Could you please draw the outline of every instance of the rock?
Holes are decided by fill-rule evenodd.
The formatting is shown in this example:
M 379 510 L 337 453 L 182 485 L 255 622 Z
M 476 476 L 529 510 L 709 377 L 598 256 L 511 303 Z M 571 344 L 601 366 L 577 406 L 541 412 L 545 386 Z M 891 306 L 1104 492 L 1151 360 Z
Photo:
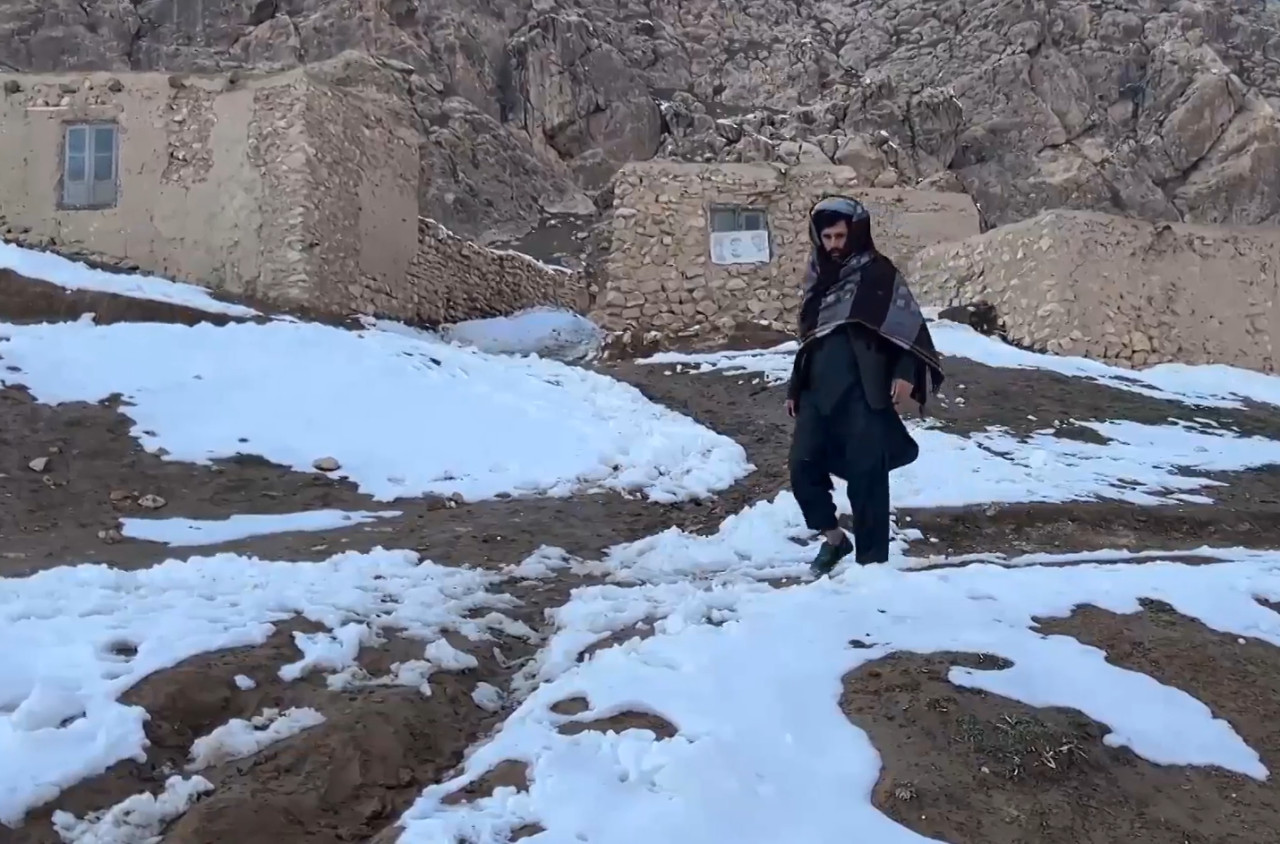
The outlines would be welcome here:
M 137 499 L 137 502 L 140 507 L 153 510 L 162 508 L 166 506 L 167 502 L 163 497 L 153 494 L 145 494 Z
M 784 141 L 777 146 L 778 157 L 783 161 L 789 164 L 810 165 L 821 165 L 830 164 L 831 161 L 818 145 L 802 141 Z
M 865 136 L 855 135 L 844 138 L 833 157 L 834 163 L 853 168 L 865 183 L 870 184 L 887 168 L 888 164 L 880 150 L 871 144 Z
M 782 143 L 807 145 L 866 174 L 867 185 L 894 169 L 900 184 L 916 184 L 950 170 L 996 226 L 1058 207 L 1099 210 L 1156 220 L 1273 224 L 1280 221 L 1280 77 L 1280 5 L 1195 2 L 1118 4 L 1094 0 L 1015 4 L 994 0 L 799 5 L 778 0 L 752 0 L 727 8 L 710 0 L 688 0 L 674 11 L 595 0 L 521 0 L 359 3 L 355 0 L 280 2 L 145 0 L 11 0 L 0 9 L 0 37 L 7 64 L 22 70 L 154 70 L 190 74 L 241 67 L 276 68 L 321 62 L 352 48 L 395 62 L 413 93 L 423 144 L 420 209 L 471 238 L 498 227 L 537 225 L 544 205 L 600 184 L 620 162 L 654 156 L 741 162 L 775 161 Z
M 616 163 L 651 158 L 658 148 L 663 121 L 642 74 L 630 67 L 625 58 L 609 41 L 608 37 L 584 16 L 551 14 L 543 16 L 514 35 L 507 48 L 512 60 L 511 83 L 515 96 L 508 101 L 509 119 L 523 127 L 535 145 L 544 144 L 567 162 L 597 149 L 605 161 Z M 603 171 L 604 180 L 612 173 Z
M 425 495 L 424 500 L 425 506 L 428 511 L 435 511 L 449 508 L 454 503 L 449 499 L 442 496 L 434 495 Z
M 45 456 L 37 457 L 29 461 L 28 466 L 33 472 L 40 473 L 44 473 L 50 464 L 50 458 Z
M 342 468 L 338 460 L 332 457 L 323 457 L 315 460 L 312 465 L 317 470 L 323 472 L 332 472 Z

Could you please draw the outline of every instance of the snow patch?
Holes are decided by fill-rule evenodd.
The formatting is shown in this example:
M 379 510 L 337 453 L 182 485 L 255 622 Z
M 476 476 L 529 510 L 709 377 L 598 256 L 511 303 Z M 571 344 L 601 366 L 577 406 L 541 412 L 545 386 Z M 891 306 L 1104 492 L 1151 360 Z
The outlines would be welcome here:
M 222 519 L 157 518 L 126 517 L 121 519 L 121 534 L 127 538 L 162 543 L 170 546 L 191 547 L 214 545 L 254 537 L 280 533 L 308 531 L 324 531 L 368 523 L 379 519 L 400 516 L 403 511 L 348 511 L 325 509 L 281 514 L 235 514 Z
M 104 812 L 93 813 L 81 820 L 70 813 L 61 810 L 53 812 L 52 821 L 55 831 L 65 844 L 156 844 L 166 826 L 186 812 L 201 797 L 214 789 L 214 785 L 200 775 L 187 778 L 172 776 L 166 782 L 162 794 L 141 793 L 129 797 Z
M 214 299 L 205 288 L 148 275 L 114 273 L 96 269 L 53 253 L 29 249 L 0 241 L 0 269 L 9 269 L 21 276 L 54 284 L 65 289 L 106 293 L 182 306 L 210 313 L 241 317 L 259 316 L 259 312 L 251 308 Z
M 308 473 L 317 457 L 332 456 L 362 491 L 382 501 L 431 493 L 480 500 L 504 494 L 564 496 L 593 489 L 638 492 L 663 503 L 708 496 L 729 486 L 752 469 L 740 444 L 645 398 L 641 391 L 600 374 L 545 359 L 498 357 L 405 333 L 344 330 L 321 325 L 278 321 L 261 325 L 63 324 L 0 327 L 0 358 L 20 371 L 0 370 L 0 383 L 26 385 L 41 402 L 98 401 L 117 393 L 124 397 L 135 435 L 148 450 L 167 449 L 167 459 L 202 463 L 247 452 Z
M 990 367 L 1017 369 L 1038 369 L 1090 380 L 1113 388 L 1187 405 L 1239 409 L 1246 400 L 1280 406 L 1280 377 L 1223 365 L 1163 364 L 1140 370 L 1125 369 L 1082 357 L 1058 356 L 1027 351 L 981 334 L 968 326 L 944 320 L 935 320 L 929 325 L 937 349 L 945 356 L 966 358 Z M 768 349 L 703 353 L 663 352 L 638 361 L 644 364 L 687 367 L 696 372 L 720 371 L 729 374 L 757 373 L 768 383 L 782 383 L 788 379 L 797 344 L 790 341 Z
M 880 775 L 880 758 L 865 733 L 837 707 L 843 676 L 891 653 L 981 652 L 1006 657 L 1013 667 L 985 672 L 955 667 L 948 677 L 956 685 L 984 689 L 1034 706 L 1075 708 L 1108 727 L 1107 744 L 1127 747 L 1154 764 L 1218 766 L 1259 780 L 1270 776 L 1257 753 L 1226 723 L 1188 693 L 1111 664 L 1104 653 L 1064 636 L 1045 636 L 1035 631 L 1036 617 L 1064 617 L 1083 602 L 1117 613 L 1137 613 L 1143 596 L 1164 601 L 1215 629 L 1280 645 L 1280 616 L 1256 603 L 1254 595 L 1280 599 L 1280 552 L 1243 561 L 1194 566 L 1165 562 L 1009 569 L 985 564 L 915 573 L 877 565 L 783 590 L 756 583 L 666 583 L 628 587 L 613 585 L 581 588 L 556 616 L 557 629 L 541 658 L 544 683 L 531 692 L 490 741 L 469 755 L 458 777 L 429 787 L 402 819 L 404 844 L 455 840 L 500 840 L 521 824 L 537 822 L 550 839 L 622 844 L 642 839 L 687 844 L 726 839 L 747 844 L 872 840 L 884 844 L 924 844 L 926 840 L 876 811 L 867 798 Z M 591 709 L 575 718 L 595 718 L 626 710 L 652 711 L 677 726 L 678 735 L 663 741 L 648 731 L 560 733 L 555 703 L 585 696 Z M 530 764 L 529 790 L 502 789 L 468 804 L 446 805 L 442 800 L 509 758 Z M 652 635 L 599 651 L 583 662 L 575 657 L 588 644 L 643 619 L 652 619 Z
M 470 346 L 489 354 L 533 355 L 565 361 L 587 361 L 597 356 L 603 343 L 604 332 L 588 319 L 573 312 L 544 308 L 538 308 L 519 312 L 513 315 L 467 321 L 442 327 L 440 333 L 444 340 Z
M 195 772 L 227 762 L 252 756 L 269 746 L 324 723 L 325 717 L 315 709 L 307 707 L 293 707 L 282 712 L 278 709 L 268 708 L 250 720 L 232 719 L 203 736 L 196 738 L 191 747 L 188 771 Z
M 353 640 L 380 641 L 382 629 L 430 642 L 449 630 L 472 641 L 486 641 L 496 633 L 529 637 L 533 632 L 502 614 L 516 599 L 487 591 L 502 578 L 498 574 L 420 562 L 413 552 L 376 549 L 366 554 L 346 553 L 318 562 L 288 563 L 227 554 L 167 562 L 144 570 L 122 571 L 95 564 L 49 569 L 22 579 L 0 579 L 0 626 L 5 644 L 0 650 L 0 759 L 22 759 L 22 765 L 0 765 L 0 823 L 16 827 L 28 810 L 55 798 L 66 787 L 101 772 L 122 759 L 146 760 L 145 710 L 119 702 L 120 695 L 143 679 L 197 655 L 230 648 L 263 645 L 277 624 L 301 616 L 329 629 L 299 642 L 305 656 L 287 673 L 291 676 L 346 663 Z

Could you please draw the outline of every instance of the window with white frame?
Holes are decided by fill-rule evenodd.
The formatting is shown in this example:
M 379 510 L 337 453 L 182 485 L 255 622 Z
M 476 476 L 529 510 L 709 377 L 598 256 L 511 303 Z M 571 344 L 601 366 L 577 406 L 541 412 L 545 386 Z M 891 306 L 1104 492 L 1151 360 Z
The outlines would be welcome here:
M 118 127 L 113 123 L 76 123 L 65 125 L 64 137 L 62 187 L 62 207 L 76 209 L 93 209 L 114 207 L 117 201 L 118 189 Z
M 709 210 L 710 236 L 710 249 L 712 262 L 719 265 L 768 263 L 771 258 L 767 213 L 760 208 L 726 205 L 714 205 Z

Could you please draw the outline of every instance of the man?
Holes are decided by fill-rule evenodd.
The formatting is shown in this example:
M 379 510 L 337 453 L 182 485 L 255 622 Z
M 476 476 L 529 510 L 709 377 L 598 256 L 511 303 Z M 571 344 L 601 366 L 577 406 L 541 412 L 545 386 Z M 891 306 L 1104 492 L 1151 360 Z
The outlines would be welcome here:
M 872 239 L 870 214 L 858 201 L 844 197 L 829 197 L 815 204 L 809 218 L 813 245 L 799 317 L 800 346 L 793 365 L 786 407 L 795 422 L 790 457 L 791 486 L 808 527 L 823 534 L 824 541 L 811 567 L 817 577 L 827 573 L 852 552 L 858 564 L 887 562 L 889 554 L 889 472 L 914 461 L 920 451 L 898 414 L 911 401 L 921 407 L 942 383 L 943 375 L 926 323 L 902 275 L 889 259 L 877 252 Z M 831 475 L 846 479 L 853 516 L 853 540 L 838 526 Z

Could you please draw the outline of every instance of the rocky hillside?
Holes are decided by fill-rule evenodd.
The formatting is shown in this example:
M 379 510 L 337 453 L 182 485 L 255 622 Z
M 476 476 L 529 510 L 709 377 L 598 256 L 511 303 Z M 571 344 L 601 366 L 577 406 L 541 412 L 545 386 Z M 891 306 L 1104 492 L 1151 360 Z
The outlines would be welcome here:
M 285 66 L 327 58 L 347 48 L 367 49 L 414 65 L 415 97 L 426 140 L 423 212 L 469 234 L 526 226 L 547 211 L 583 209 L 576 187 L 597 188 L 622 161 L 659 155 L 698 160 L 831 160 L 858 165 L 879 185 L 927 183 L 971 193 L 992 225 L 1019 220 L 1052 206 L 1107 210 L 1153 219 L 1253 223 L 1280 223 L 1280 5 L 1271 0 L 918 0 L 910 3 L 882 0 L 405 0 L 0 0 L 0 62 L 19 69 L 152 69 L 204 71 L 240 66 Z

